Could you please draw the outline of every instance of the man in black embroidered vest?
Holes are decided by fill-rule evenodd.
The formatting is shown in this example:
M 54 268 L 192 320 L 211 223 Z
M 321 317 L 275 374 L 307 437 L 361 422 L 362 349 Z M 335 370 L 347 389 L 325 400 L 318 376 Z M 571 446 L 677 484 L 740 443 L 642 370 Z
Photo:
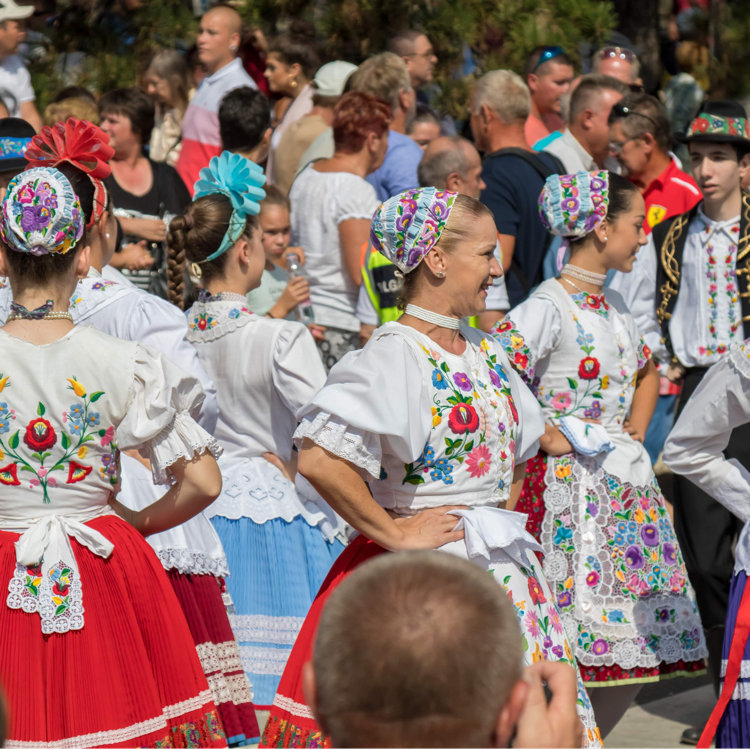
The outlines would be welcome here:
M 750 151 L 750 131 L 745 110 L 734 102 L 707 102 L 689 127 L 684 139 L 688 144 L 691 170 L 704 198 L 694 209 L 655 226 L 648 243 L 641 251 L 630 275 L 618 274 L 612 285 L 623 294 L 663 373 L 673 382 L 682 383 L 678 414 L 707 371 L 731 346 L 750 335 L 750 199 L 740 188 L 740 159 Z M 675 527 L 691 581 L 695 589 L 709 650 L 709 666 L 716 688 L 721 666 L 721 648 L 733 563 L 733 542 L 743 524 L 726 509 L 679 475 L 675 483 Z M 734 431 L 725 453 L 750 469 L 750 429 L 747 425 Z M 705 428 L 696 423 L 696 431 Z

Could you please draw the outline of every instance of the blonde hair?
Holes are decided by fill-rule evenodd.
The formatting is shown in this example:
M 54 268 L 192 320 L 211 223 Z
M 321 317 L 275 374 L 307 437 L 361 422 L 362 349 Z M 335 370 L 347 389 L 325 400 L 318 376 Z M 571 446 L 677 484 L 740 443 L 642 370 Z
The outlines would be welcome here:
M 485 74 L 476 82 L 474 90 L 474 113 L 478 112 L 483 104 L 495 113 L 502 122 L 509 124 L 527 119 L 530 111 L 531 102 L 529 89 L 519 75 L 508 70 L 495 70 Z
M 72 117 L 98 125 L 100 120 L 98 107 L 95 102 L 83 97 L 71 97 L 49 104 L 45 109 L 43 115 L 43 125 L 52 127 L 58 121 L 63 122 Z
M 391 52 L 383 52 L 367 59 L 352 73 L 347 85 L 348 91 L 359 91 L 368 93 L 387 102 L 394 110 L 398 110 L 400 105 L 399 95 L 402 91 L 409 92 L 412 88 L 408 71 L 402 58 Z

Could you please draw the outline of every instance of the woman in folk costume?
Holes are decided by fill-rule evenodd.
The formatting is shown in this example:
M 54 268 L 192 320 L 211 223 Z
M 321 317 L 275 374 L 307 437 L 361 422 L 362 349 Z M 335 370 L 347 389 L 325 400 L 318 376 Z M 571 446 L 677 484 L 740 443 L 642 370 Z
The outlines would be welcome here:
M 645 237 L 642 227 L 645 203 L 636 188 L 622 177 L 605 171 L 548 177 L 540 199 L 540 216 L 551 232 L 564 237 L 572 255 L 558 278 L 545 281 L 496 328 L 495 337 L 536 396 L 547 420 L 538 455 L 527 464 L 527 476 L 517 509 L 530 514 L 528 526 L 545 548 L 544 569 L 553 591 L 604 737 L 613 728 L 643 683 L 678 674 L 695 674 L 704 668 L 705 647 L 700 619 L 670 518 L 642 441 L 656 401 L 659 380 L 649 352 L 619 294 L 603 287 L 608 269 L 628 272 Z
M 68 178 L 53 168 L 34 168 L 11 180 L 2 208 L 0 271 L 11 279 L 14 296 L 8 321 L 0 331 L 0 354 L 3 364 L 0 433 L 2 499 L 0 505 L 0 570 L 9 591 L 0 613 L 0 678 L 11 712 L 8 746 L 223 746 L 227 742 L 181 609 L 162 567 L 142 535 L 160 532 L 191 517 L 208 505 L 220 492 L 220 474 L 211 452 L 217 452 L 216 441 L 192 419 L 204 395 L 198 382 L 140 344 L 115 339 L 89 327 L 74 327 L 67 305 L 78 279 L 87 274 L 89 251 L 82 240 L 85 220 Z M 114 501 L 110 467 L 117 464 L 119 450 L 137 449 L 149 458 L 156 481 L 173 483 L 161 499 L 136 513 Z M 111 505 L 129 521 L 116 516 Z
M 750 339 L 741 344 L 734 344 L 723 358 L 709 369 L 683 409 L 665 444 L 663 456 L 665 462 L 675 473 L 685 477 L 719 502 L 745 523 L 735 548 L 735 568 L 730 590 L 728 613 L 723 646 L 721 671 L 722 685 L 719 700 L 701 736 L 698 747 L 709 748 L 713 739 L 717 748 L 733 748 L 750 747 L 750 647 L 747 642 L 750 631 L 750 588 L 747 583 L 750 572 L 750 541 L 748 521 L 750 517 L 750 473 L 739 461 L 724 455 L 733 430 L 750 422 Z
M 188 328 L 183 314 L 169 303 L 134 286 L 123 278 L 121 282 L 102 278 L 102 271 L 113 255 L 117 239 L 117 224 L 112 212 L 112 201 L 104 182 L 110 170 L 107 160 L 113 155 L 106 134 L 91 123 L 72 118 L 41 130 L 25 153 L 31 166 L 54 166 L 68 178 L 79 200 L 86 224 L 83 242 L 90 247 L 90 265 L 87 277 L 79 280 L 71 300 L 70 311 L 76 324 L 89 325 L 112 336 L 153 347 L 170 362 L 198 379 L 206 395 L 195 420 L 209 433 L 213 433 L 217 416 L 216 391 L 191 344 L 185 338 Z M 223 579 L 229 572 L 222 545 L 208 518 L 202 512 L 184 524 L 150 536 L 148 540 L 162 562 L 183 609 L 230 745 L 257 741 L 259 731 L 251 696 L 222 596 Z M 122 455 L 118 500 L 136 511 L 162 496 L 168 487 L 154 485 L 149 469 L 133 455 Z M 4 313 L 11 294 L 0 295 L 0 315 Z M 109 465 L 110 482 L 117 482 L 116 466 Z
M 169 232 L 171 296 L 176 300 L 182 300 L 181 283 L 187 263 L 203 285 L 202 298 L 188 310 L 189 339 L 196 347 L 200 360 L 216 385 L 219 411 L 215 434 L 225 450 L 220 465 L 225 483 L 220 497 L 207 511 L 224 545 L 231 573 L 227 583 L 236 612 L 230 617 L 246 671 L 254 688 L 256 707 L 269 707 L 292 645 L 317 590 L 343 546 L 337 535 L 343 536 L 343 525 L 310 487 L 295 489 L 292 443 L 297 411 L 312 398 L 326 378 L 314 341 L 304 324 L 256 316 L 247 308 L 245 294 L 259 285 L 265 261 L 258 216 L 265 178 L 261 168 L 241 156 L 225 152 L 204 169 L 195 187 L 195 197 L 186 214 L 173 220 Z M 273 464 L 263 457 L 272 453 Z
M 404 275 L 404 316 L 377 329 L 364 349 L 346 355 L 332 370 L 327 382 L 299 415 L 303 419 L 294 436 L 301 446 L 299 468 L 321 494 L 360 534 L 339 558 L 319 593 L 292 652 L 263 739 L 264 746 L 317 746 L 325 740 L 305 703 L 301 687 L 301 668 L 309 659 L 318 618 L 329 593 L 357 565 L 388 550 L 435 548 L 469 559 L 492 573 L 514 604 L 525 639 L 526 662 L 548 659 L 573 662 L 572 652 L 536 553 L 541 548 L 525 529 L 525 516 L 504 509 L 520 492 L 525 460 L 536 453 L 543 426 L 538 405 L 493 338 L 461 323 L 461 318 L 482 312 L 490 283 L 502 272 L 494 256 L 496 229 L 489 210 L 474 198 L 427 188 L 407 191 L 383 203 L 372 220 L 371 241 Z M 579 683 L 578 704 L 588 743 L 598 744 L 598 732 L 584 687 Z

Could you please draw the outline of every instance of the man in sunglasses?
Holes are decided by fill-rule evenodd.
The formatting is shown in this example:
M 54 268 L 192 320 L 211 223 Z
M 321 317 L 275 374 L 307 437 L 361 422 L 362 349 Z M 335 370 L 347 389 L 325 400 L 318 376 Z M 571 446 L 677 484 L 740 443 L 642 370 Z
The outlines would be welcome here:
M 623 174 L 639 188 L 645 200 L 646 214 L 644 229 L 648 234 L 657 223 L 691 209 L 701 200 L 701 194 L 693 178 L 680 170 L 669 151 L 671 144 L 671 131 L 665 108 L 655 97 L 639 93 L 630 93 L 612 107 L 609 117 L 609 130 L 610 150 L 621 166 Z
M 592 72 L 614 77 L 629 86 L 637 85 L 639 80 L 640 64 L 636 55 L 632 50 L 625 47 L 615 46 L 610 46 L 597 50 L 592 58 Z
M 741 159 L 750 152 L 750 128 L 744 108 L 734 102 L 706 102 L 701 112 L 693 119 L 683 139 L 687 142 L 692 172 L 704 196 L 697 206 L 656 226 L 639 254 L 630 274 L 617 274 L 611 286 L 621 292 L 634 315 L 639 328 L 669 380 L 682 385 L 677 414 L 700 383 L 707 369 L 732 347 L 750 335 L 750 228 L 750 198 L 740 187 Z M 676 475 L 674 510 L 675 528 L 700 611 L 709 652 L 709 667 L 717 689 L 722 661 L 721 647 L 734 562 L 733 545 L 743 525 L 738 518 L 685 478 Z M 724 454 L 750 470 L 750 424 L 734 429 Z M 716 393 L 716 409 L 733 408 Z M 710 430 L 710 425 L 696 424 L 695 431 Z M 738 503 L 746 503 L 747 498 L 736 498 Z
M 561 130 L 566 126 L 561 114 L 561 98 L 569 91 L 574 75 L 573 63 L 560 46 L 550 46 L 548 47 L 537 47 L 528 57 L 526 67 L 526 80 L 531 96 L 531 109 L 525 125 L 526 139 L 531 146 L 554 131 Z

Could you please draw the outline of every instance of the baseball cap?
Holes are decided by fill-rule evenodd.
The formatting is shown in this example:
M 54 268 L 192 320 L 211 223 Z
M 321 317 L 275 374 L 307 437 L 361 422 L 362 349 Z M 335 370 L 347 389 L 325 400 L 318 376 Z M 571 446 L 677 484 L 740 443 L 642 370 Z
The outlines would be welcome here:
M 326 64 L 319 68 L 314 77 L 313 82 L 319 95 L 333 97 L 342 95 L 347 79 L 357 68 L 357 66 L 349 62 L 337 60 Z
M 0 0 L 0 22 L 4 22 L 10 20 L 20 20 L 25 19 L 32 15 L 34 11 L 34 7 L 30 5 L 19 5 L 13 0 Z

